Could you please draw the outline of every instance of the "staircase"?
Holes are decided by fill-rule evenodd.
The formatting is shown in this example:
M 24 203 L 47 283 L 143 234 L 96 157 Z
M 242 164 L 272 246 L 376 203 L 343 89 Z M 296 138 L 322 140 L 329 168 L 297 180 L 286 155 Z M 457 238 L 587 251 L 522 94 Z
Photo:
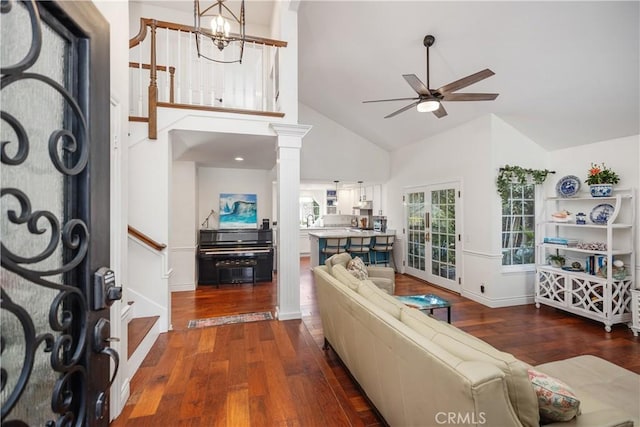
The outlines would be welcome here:
M 132 378 L 146 357 L 158 337 L 160 333 L 159 322 L 160 316 L 133 317 L 133 311 L 134 301 L 128 303 L 128 310 L 126 315 L 128 335 L 127 355 L 128 365 L 128 370 Z

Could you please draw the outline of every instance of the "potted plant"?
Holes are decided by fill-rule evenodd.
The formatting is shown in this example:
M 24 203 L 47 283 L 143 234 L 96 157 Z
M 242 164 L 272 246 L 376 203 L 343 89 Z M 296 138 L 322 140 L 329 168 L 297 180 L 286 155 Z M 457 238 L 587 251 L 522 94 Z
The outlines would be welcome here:
M 585 182 L 589 185 L 591 194 L 594 197 L 606 197 L 611 196 L 612 192 L 613 184 L 617 184 L 619 181 L 619 177 L 616 172 L 605 166 L 604 163 L 599 164 L 592 163 L 589 170 L 589 174 Z
M 555 267 L 560 268 L 564 265 L 566 260 L 564 256 L 557 253 L 555 254 L 549 254 L 547 258 L 551 266 Z

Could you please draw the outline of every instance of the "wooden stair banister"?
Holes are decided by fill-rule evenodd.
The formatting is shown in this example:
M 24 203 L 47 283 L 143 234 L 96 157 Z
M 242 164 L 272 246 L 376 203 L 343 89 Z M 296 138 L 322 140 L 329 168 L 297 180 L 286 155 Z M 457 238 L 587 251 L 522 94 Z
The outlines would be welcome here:
M 148 246 L 155 250 L 160 251 L 164 250 L 167 246 L 166 244 L 160 243 L 151 238 L 130 225 L 128 227 L 128 233 L 144 243 Z
M 140 28 L 138 34 L 129 40 L 129 47 L 132 48 L 136 46 L 146 38 L 147 31 L 146 27 L 151 25 L 154 21 L 157 28 L 163 28 L 171 30 L 195 33 L 195 27 L 166 21 L 161 21 L 148 18 L 140 18 Z M 287 47 L 288 43 L 284 41 L 248 35 L 245 35 L 245 42 L 256 43 L 276 47 Z M 213 35 L 210 31 L 203 29 L 201 30 L 208 34 Z M 239 34 L 231 33 L 230 36 L 239 37 Z

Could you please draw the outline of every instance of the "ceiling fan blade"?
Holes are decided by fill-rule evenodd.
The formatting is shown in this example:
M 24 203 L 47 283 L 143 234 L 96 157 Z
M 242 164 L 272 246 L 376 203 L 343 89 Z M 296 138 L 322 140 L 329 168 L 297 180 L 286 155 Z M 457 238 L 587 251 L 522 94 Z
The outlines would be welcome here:
M 441 118 L 447 115 L 448 114 L 444 107 L 442 103 L 440 103 L 440 105 L 438 109 L 434 111 L 433 110 L 433 114 L 438 118 Z
M 416 100 L 420 98 L 412 97 L 410 98 L 399 98 L 391 99 L 375 100 L 361 101 L 364 103 L 387 102 L 390 101 L 399 101 Z
M 415 74 L 407 74 L 402 76 L 412 88 L 420 95 L 431 95 L 431 93 L 427 87 L 423 83 Z
M 442 95 L 459 90 L 489 77 L 495 74 L 494 72 L 489 69 L 486 69 L 481 71 L 458 80 L 441 87 L 437 91 Z
M 417 106 L 420 101 L 417 101 L 404 107 L 384 117 L 386 120 L 386 118 L 390 118 L 395 116 L 416 106 Z
M 477 93 L 446 93 L 443 98 L 444 101 L 488 101 L 495 100 L 499 94 Z

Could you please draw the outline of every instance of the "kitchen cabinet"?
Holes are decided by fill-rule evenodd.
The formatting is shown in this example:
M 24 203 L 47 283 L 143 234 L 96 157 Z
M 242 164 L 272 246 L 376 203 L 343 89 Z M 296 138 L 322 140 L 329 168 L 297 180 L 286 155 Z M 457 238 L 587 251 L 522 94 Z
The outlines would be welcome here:
M 301 256 L 310 254 L 310 250 L 309 231 L 305 229 L 300 229 L 299 246 L 299 252 Z

